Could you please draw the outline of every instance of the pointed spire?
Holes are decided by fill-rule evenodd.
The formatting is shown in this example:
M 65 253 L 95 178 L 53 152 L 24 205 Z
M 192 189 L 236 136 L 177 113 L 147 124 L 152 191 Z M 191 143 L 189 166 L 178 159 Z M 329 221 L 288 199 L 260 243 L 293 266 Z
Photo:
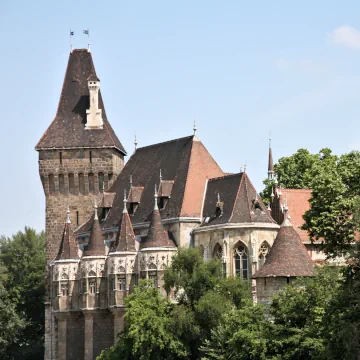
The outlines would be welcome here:
M 286 277 L 313 276 L 314 264 L 309 255 L 305 246 L 296 230 L 295 230 L 288 217 L 285 217 L 283 222 L 271 248 L 270 252 L 267 256 L 264 266 L 254 274 L 253 278 L 268 277 Z M 287 208 L 286 202 L 284 207 Z
M 79 258 L 78 255 L 78 249 L 76 239 L 74 234 L 72 230 L 70 219 L 70 212 L 69 207 L 68 205 L 67 214 L 62 239 L 60 243 L 59 251 L 55 260 L 76 260 Z
M 132 251 L 136 251 L 135 244 L 135 236 L 130 218 L 127 210 L 126 203 L 127 203 L 126 196 L 126 190 L 124 190 L 124 208 L 119 224 L 119 229 L 115 240 L 111 247 L 110 252 Z
M 273 160 L 271 144 L 271 135 L 270 133 L 269 140 L 269 147 L 268 164 L 268 178 L 269 180 L 273 180 L 274 178 L 274 173 Z
M 95 200 L 94 211 L 94 215 L 93 222 L 87 247 L 85 251 L 83 253 L 83 257 L 86 256 L 98 256 L 105 255 L 105 250 L 104 237 L 98 217 L 97 210 L 98 208 Z
M 124 206 L 123 213 L 127 213 L 127 196 L 126 189 L 124 189 L 124 198 L 123 203 L 124 201 Z
M 154 196 L 155 202 L 154 206 L 154 210 L 158 210 L 158 200 L 157 202 L 158 196 L 157 187 L 155 183 L 155 189 Z

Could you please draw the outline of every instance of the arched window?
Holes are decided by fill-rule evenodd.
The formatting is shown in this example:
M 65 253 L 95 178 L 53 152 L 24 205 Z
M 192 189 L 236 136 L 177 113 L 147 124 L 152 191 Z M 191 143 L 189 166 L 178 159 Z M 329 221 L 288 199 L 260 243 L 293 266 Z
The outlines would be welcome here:
M 68 283 L 62 283 L 61 286 L 61 295 L 64 296 L 68 296 L 69 294 L 69 287 Z
M 79 188 L 79 193 L 83 195 L 85 194 L 85 189 L 84 174 L 80 173 L 78 174 Z
M 269 253 L 270 247 L 267 242 L 263 242 L 260 247 L 258 257 L 258 269 L 262 268 L 265 262 L 267 254 Z
M 96 292 L 96 279 L 90 279 L 89 282 L 89 291 L 91 294 L 95 294 Z
M 64 176 L 63 174 L 59 174 L 59 190 L 60 194 L 63 194 L 64 196 L 65 192 L 65 187 Z
M 235 268 L 235 272 L 236 276 L 239 276 L 244 279 L 248 279 L 248 255 L 245 247 L 246 246 L 240 245 L 236 248 L 235 249 L 234 254 Z
M 104 180 L 104 173 L 100 172 L 98 174 L 99 191 L 99 192 L 103 192 Z
M 94 175 L 93 173 L 89 173 L 88 175 L 89 187 L 89 192 L 91 193 L 95 193 L 95 186 L 94 179 Z
M 69 192 L 71 195 L 75 195 L 75 185 L 74 174 L 70 173 L 68 176 L 69 186 Z
M 223 250 L 220 244 L 218 242 L 215 246 L 213 253 L 213 258 L 218 260 L 222 261 L 223 255 Z
M 154 287 L 156 287 L 158 286 L 157 273 L 157 266 L 153 263 L 151 263 L 148 268 L 149 269 L 148 276 L 149 279 L 153 281 Z
M 118 290 L 122 291 L 126 291 L 126 279 L 125 274 L 121 274 L 119 275 L 118 276 Z
M 55 186 L 54 175 L 52 174 L 50 174 L 48 178 L 49 180 L 49 192 L 52 196 L 55 192 Z

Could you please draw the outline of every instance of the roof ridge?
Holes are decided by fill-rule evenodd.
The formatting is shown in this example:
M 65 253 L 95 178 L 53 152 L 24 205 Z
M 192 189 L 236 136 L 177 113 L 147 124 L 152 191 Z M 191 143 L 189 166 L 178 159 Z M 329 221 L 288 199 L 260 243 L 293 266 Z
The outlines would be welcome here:
M 240 173 L 241 175 L 240 181 L 237 191 L 236 196 L 234 200 L 232 209 L 231 214 L 229 218 L 229 222 L 233 221 L 232 220 L 232 218 L 234 214 L 235 205 L 237 201 L 241 186 L 241 185 L 243 181 L 244 176 L 242 175 L 245 173 Z
M 251 221 L 253 222 L 254 220 L 253 216 L 252 216 L 250 207 L 249 203 L 250 203 L 248 191 L 247 180 L 246 182 L 247 178 L 249 181 L 249 179 L 245 172 L 244 175 L 245 173 L 245 182 L 244 180 L 246 193 L 248 209 Z M 257 195 L 256 189 L 255 192 Z
M 304 191 L 308 192 L 310 191 L 311 193 L 312 189 L 310 188 L 304 188 L 300 189 L 292 188 L 282 188 L 281 191 L 290 191 L 297 192 Z
M 239 172 L 241 173 L 230 174 L 218 177 L 210 178 L 207 180 L 212 181 L 217 180 L 225 178 L 233 177 L 241 175 L 240 176 L 244 173 L 243 172 Z
M 144 149 L 161 145 L 177 141 L 185 139 L 189 139 L 194 137 L 194 135 L 190 135 L 192 136 L 187 136 L 180 138 L 174 139 L 159 143 L 147 145 L 147 146 L 139 147 L 135 150 L 138 151 Z

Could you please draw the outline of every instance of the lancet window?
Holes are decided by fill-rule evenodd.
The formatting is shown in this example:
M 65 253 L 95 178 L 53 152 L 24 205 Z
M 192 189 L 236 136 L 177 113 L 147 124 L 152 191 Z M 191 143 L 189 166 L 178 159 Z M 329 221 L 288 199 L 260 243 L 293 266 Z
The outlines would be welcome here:
M 258 267 L 259 269 L 263 267 L 263 266 L 265 262 L 267 254 L 268 255 L 270 248 L 270 246 L 265 242 L 263 242 L 260 247 L 258 257 Z
M 240 245 L 235 249 L 234 253 L 235 271 L 236 276 L 238 276 L 244 279 L 248 279 L 248 255 L 246 247 L 242 245 Z

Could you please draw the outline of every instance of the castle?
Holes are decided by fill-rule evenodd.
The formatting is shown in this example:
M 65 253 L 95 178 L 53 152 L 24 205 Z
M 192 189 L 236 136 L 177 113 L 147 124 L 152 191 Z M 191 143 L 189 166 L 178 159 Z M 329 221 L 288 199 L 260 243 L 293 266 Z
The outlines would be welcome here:
M 293 226 L 286 215 L 289 208 L 296 221 L 301 222 L 297 204 L 307 207 L 310 194 L 275 188 L 270 209 L 265 206 L 245 171 L 237 174 L 225 174 L 195 134 L 194 135 L 136 149 L 124 166 L 125 150 L 108 121 L 100 89 L 100 80 L 96 73 L 90 49 L 74 49 L 70 54 L 58 108 L 54 119 L 36 146 L 39 156 L 39 171 L 46 198 L 46 254 L 47 260 L 45 318 L 45 360 L 95 359 L 101 350 L 114 344 L 124 325 L 124 299 L 140 278 L 148 278 L 166 296 L 163 286 L 163 273 L 179 247 L 199 247 L 205 259 L 218 258 L 222 264 L 224 274 L 253 280 L 254 301 L 266 302 L 282 286 L 298 276 L 308 276 L 312 274 L 313 263 L 310 258 L 314 245 L 304 238 L 298 224 Z M 272 156 L 270 147 L 268 175 L 273 177 Z M 281 192 L 289 191 L 290 206 Z

